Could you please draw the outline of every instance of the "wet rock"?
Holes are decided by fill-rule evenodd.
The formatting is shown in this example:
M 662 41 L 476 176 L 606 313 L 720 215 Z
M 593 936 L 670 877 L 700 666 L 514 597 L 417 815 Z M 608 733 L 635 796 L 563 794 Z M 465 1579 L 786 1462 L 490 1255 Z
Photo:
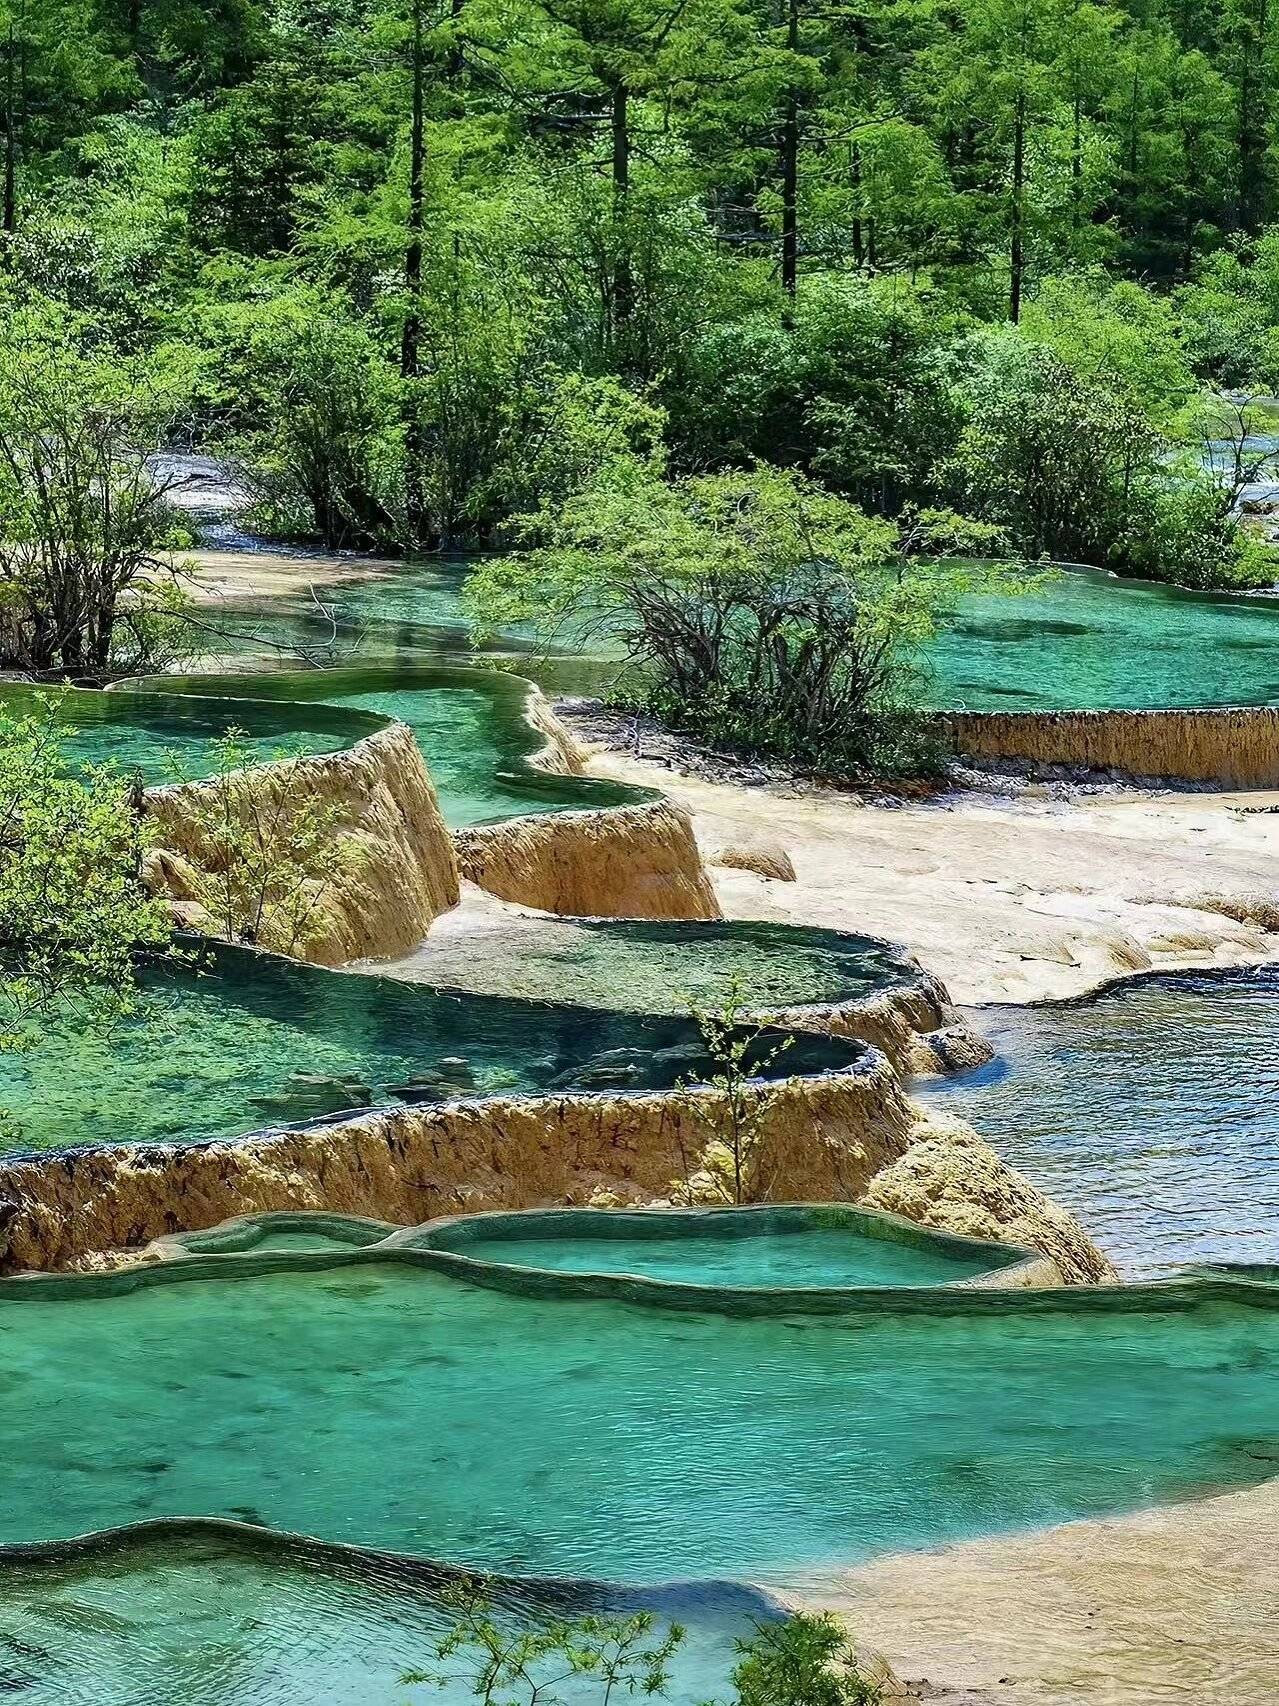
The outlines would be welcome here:
M 651 1051 L 629 1048 L 607 1050 L 585 1062 L 566 1071 L 553 1080 L 550 1087 L 556 1089 L 591 1089 L 624 1088 L 645 1080 L 650 1076 L 654 1057 Z
M 407 1104 L 415 1104 L 437 1102 L 445 1099 L 445 1087 L 443 1081 L 437 1077 L 424 1077 L 397 1084 L 391 1084 L 386 1087 L 388 1095 Z
M 372 1087 L 354 1076 L 294 1073 L 285 1083 L 280 1092 L 252 1098 L 252 1104 L 273 1117 L 288 1121 L 303 1119 L 319 1114 L 332 1113 L 370 1106 L 374 1100 Z
M 443 1074 L 455 1082 L 468 1085 L 474 1085 L 474 1074 L 468 1060 L 462 1057 L 449 1056 L 440 1058 L 439 1065 Z

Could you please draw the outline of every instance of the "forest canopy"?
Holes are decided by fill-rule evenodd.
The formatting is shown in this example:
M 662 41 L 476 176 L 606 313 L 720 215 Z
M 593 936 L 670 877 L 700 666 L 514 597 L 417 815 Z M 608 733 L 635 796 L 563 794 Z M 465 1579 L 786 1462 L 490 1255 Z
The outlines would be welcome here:
M 153 564 L 168 523 L 130 480 L 131 459 L 163 440 L 232 458 L 252 495 L 258 529 L 339 549 L 505 551 L 533 545 L 503 573 L 544 586 L 550 544 L 616 499 L 619 468 L 681 539 L 696 481 L 751 479 L 757 505 L 791 485 L 844 508 L 843 532 L 890 538 L 916 515 L 945 512 L 1012 556 L 1065 558 L 1196 586 L 1259 586 L 1279 579 L 1275 551 L 1239 506 L 1279 379 L 1279 16 L 1264 0 L 1128 0 L 289 0 L 0 0 L 0 308 L 5 334 L 38 325 L 46 356 L 0 388 L 0 504 L 11 627 L 46 631 L 62 560 L 30 498 L 28 471 L 83 405 L 99 470 L 62 469 L 65 491 L 123 492 L 109 516 L 76 512 L 112 609 L 83 611 L 43 642 L 49 668 L 109 672 L 163 587 Z

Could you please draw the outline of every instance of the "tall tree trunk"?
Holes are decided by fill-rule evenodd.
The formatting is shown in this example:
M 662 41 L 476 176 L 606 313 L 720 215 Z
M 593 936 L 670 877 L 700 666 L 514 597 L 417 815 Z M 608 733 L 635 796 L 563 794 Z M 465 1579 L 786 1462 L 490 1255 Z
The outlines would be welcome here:
M 1256 16 L 1248 21 L 1243 35 L 1240 73 L 1237 151 L 1238 186 L 1236 219 L 1240 230 L 1251 233 L 1259 229 L 1265 218 L 1264 163 L 1267 127 L 1265 57 L 1268 26 L 1268 0 L 1258 0 Z
M 1082 98 L 1076 84 L 1073 100 L 1071 159 L 1070 163 L 1071 183 L 1071 217 L 1072 231 L 1078 234 L 1082 224 Z
M 610 113 L 612 152 L 613 209 L 617 255 L 614 282 L 614 319 L 617 332 L 621 334 L 633 319 L 635 304 L 634 275 L 630 247 L 629 205 L 631 140 L 629 125 L 629 89 L 624 79 L 618 78 L 612 85 Z
M 853 141 L 851 149 L 850 174 L 853 193 L 852 247 L 855 266 L 860 270 L 864 265 L 865 253 L 862 215 L 862 177 L 860 147 L 858 141 Z
M 786 96 L 781 139 L 781 179 L 782 203 L 780 268 L 782 285 L 792 305 L 796 293 L 798 273 L 798 166 L 799 144 L 799 98 L 792 65 Z M 787 48 L 792 55 L 797 54 L 799 42 L 799 0 L 787 0 Z M 788 308 L 788 323 L 792 316 Z
M 17 48 L 14 26 L 11 22 L 7 35 L 4 95 L 4 128 L 5 132 L 2 207 L 0 215 L 4 236 L 4 262 L 7 267 L 12 264 L 11 240 L 16 230 L 17 121 L 15 106 L 15 63 Z
M 424 484 L 425 446 L 417 381 L 420 375 L 421 313 L 421 292 L 423 261 L 424 189 L 425 144 L 424 139 L 424 50 L 421 0 L 411 0 L 411 110 L 408 217 L 404 267 L 407 303 L 401 343 L 401 376 L 405 383 L 405 500 L 409 545 L 426 544 L 427 524 Z
M 1024 268 L 1024 243 L 1023 212 L 1025 177 L 1026 100 L 1024 86 L 1019 85 L 1014 103 L 1014 121 L 1012 198 L 1010 228 L 1010 279 L 1009 318 L 1015 325 L 1020 319 Z

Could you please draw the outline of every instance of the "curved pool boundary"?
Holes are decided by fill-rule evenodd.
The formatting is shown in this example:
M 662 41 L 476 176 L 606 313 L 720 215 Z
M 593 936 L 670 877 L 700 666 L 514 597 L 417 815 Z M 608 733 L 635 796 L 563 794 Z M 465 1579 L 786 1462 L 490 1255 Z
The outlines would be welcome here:
M 758 1288 L 687 1284 L 623 1274 L 576 1274 L 565 1271 L 507 1266 L 494 1284 L 502 1264 L 481 1262 L 413 1241 L 478 1216 L 441 1216 L 416 1228 L 388 1224 L 385 1238 L 336 1248 L 303 1250 L 245 1248 L 193 1249 L 188 1234 L 168 1234 L 127 1265 L 91 1271 L 30 1271 L 0 1276 L 0 1306 L 42 1302 L 64 1304 L 99 1297 L 121 1297 L 158 1285 L 215 1280 L 248 1280 L 270 1274 L 321 1272 L 367 1266 L 406 1266 L 463 1284 L 545 1299 L 591 1299 L 637 1307 L 691 1310 L 734 1317 L 910 1314 L 935 1316 L 1043 1313 L 1174 1314 L 1222 1303 L 1257 1309 L 1279 1309 L 1279 1278 L 1272 1264 L 1252 1273 L 1245 1264 L 1187 1270 L 1160 1279 L 1118 1284 L 1061 1286 L 1018 1283 L 1017 1274 L 1035 1253 L 979 1240 L 958 1241 L 1016 1255 L 1011 1284 L 983 1276 L 980 1282 L 885 1286 Z M 298 1214 L 240 1214 L 194 1236 L 239 1241 L 254 1230 L 301 1230 Z M 371 1234 L 380 1224 L 370 1217 L 323 1213 L 306 1217 L 307 1225 L 338 1241 L 348 1228 L 355 1238 Z M 825 1211 L 831 1204 L 797 1203 L 756 1207 Z M 549 1215 L 575 1212 L 551 1209 Z
M 669 1240 L 714 1225 L 717 1234 L 740 1239 L 782 1231 L 817 1230 L 844 1231 L 958 1259 L 981 1260 L 991 1264 L 978 1273 L 937 1283 L 945 1289 L 1038 1287 L 1057 1284 L 1055 1267 L 1036 1251 L 935 1230 L 882 1211 L 829 1202 L 643 1209 L 548 1208 L 442 1216 L 416 1227 L 398 1227 L 366 1217 L 279 1214 L 238 1216 L 204 1232 L 178 1234 L 157 1240 L 146 1254 L 164 1261 L 187 1261 L 206 1256 L 251 1255 L 262 1236 L 312 1231 L 368 1253 L 405 1250 L 431 1258 L 426 1265 L 472 1284 L 516 1294 L 552 1298 L 608 1298 L 654 1306 L 759 1315 L 786 1313 L 791 1302 L 800 1313 L 838 1313 L 848 1292 L 886 1298 L 901 1290 L 938 1289 L 935 1284 L 759 1287 L 673 1281 L 628 1271 L 566 1271 L 509 1263 L 466 1253 L 470 1239 L 502 1235 L 593 1232 L 609 1238 L 636 1234 Z
M 575 1615 L 592 1610 L 628 1612 L 648 1610 L 679 1622 L 679 1601 L 689 1598 L 711 1602 L 718 1609 L 740 1610 L 743 1619 L 776 1620 L 789 1614 L 782 1599 L 763 1586 L 744 1581 L 712 1577 L 637 1584 L 582 1576 L 518 1574 L 487 1569 L 478 1570 L 409 1552 L 354 1544 L 219 1516 L 151 1517 L 58 1540 L 0 1543 L 0 1564 L 58 1564 L 120 1555 L 126 1551 L 172 1540 L 195 1539 L 218 1540 L 267 1556 L 385 1582 L 388 1576 L 396 1583 L 429 1595 L 474 1588 L 510 1607 Z

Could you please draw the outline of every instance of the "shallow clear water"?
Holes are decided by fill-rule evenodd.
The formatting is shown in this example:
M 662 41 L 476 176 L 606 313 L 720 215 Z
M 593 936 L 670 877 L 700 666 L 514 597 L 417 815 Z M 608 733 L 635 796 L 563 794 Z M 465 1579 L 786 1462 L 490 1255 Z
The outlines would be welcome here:
M 1144 708 L 1279 703 L 1279 599 L 1202 594 L 1133 580 L 1120 580 L 1096 570 L 1070 568 L 1045 581 L 1038 590 L 1013 598 L 986 596 L 965 600 L 954 622 L 932 644 L 928 656 L 936 676 L 931 695 L 935 704 L 980 709 Z
M 125 775 L 138 771 L 148 783 L 161 784 L 183 778 L 201 779 L 217 771 L 217 745 L 232 727 L 240 733 L 240 743 L 253 761 L 332 752 L 349 746 L 382 725 L 355 707 L 344 709 L 317 702 L 290 708 L 251 698 L 185 698 L 169 694 L 42 690 L 11 684 L 0 685 L 0 704 L 14 716 L 35 715 L 43 699 L 56 703 L 63 755 L 70 766 L 111 764 Z M 236 682 L 226 681 L 227 696 L 236 694 Z
M 412 729 L 430 771 L 447 822 L 456 827 L 519 815 L 633 803 L 655 797 L 650 791 L 598 779 L 548 773 L 531 767 L 529 760 L 544 743 L 526 718 L 527 683 L 502 672 L 475 668 L 397 666 L 384 668 L 346 666 L 331 670 L 272 674 L 186 677 L 168 684 L 173 692 L 216 696 L 236 693 L 273 703 L 282 717 L 287 705 L 299 704 L 301 721 L 319 703 L 401 720 Z
M 963 600 L 955 618 L 930 646 L 927 659 L 936 675 L 932 696 L 937 705 L 989 709 L 1143 708 L 1279 702 L 1279 599 L 1197 592 L 1112 576 L 1100 570 L 1069 568 L 1044 579 L 1034 591 L 1015 597 L 976 596 Z M 416 565 L 324 590 L 340 616 L 345 643 L 358 643 L 362 658 L 465 651 L 469 636 L 459 597 L 466 562 Z M 518 666 L 556 692 L 599 692 L 617 665 L 602 658 L 539 662 L 536 645 L 527 634 L 501 635 L 496 649 L 530 653 Z M 260 617 L 276 638 L 289 634 L 298 645 L 313 644 L 325 626 L 300 604 L 288 615 L 277 606 Z
M 1006 1159 L 1072 1211 L 1125 1271 L 1141 1273 L 1189 1262 L 1279 1262 L 1279 972 L 1267 970 L 1230 976 L 1176 975 L 1139 980 L 1076 1006 L 982 1009 L 975 1019 L 1000 1051 L 1001 1063 L 967 1080 L 933 1080 L 920 1089 L 924 1098 L 972 1121 Z
M 218 975 L 155 967 L 144 976 L 140 1012 L 108 1032 L 83 1033 L 75 1022 L 48 1025 L 30 1049 L 0 1055 L 0 1104 L 14 1115 L 23 1147 L 215 1138 L 387 1100 L 590 1087 L 595 1067 L 611 1089 L 661 1088 L 707 1066 L 690 1018 L 641 1016 L 436 991 L 423 985 L 350 975 L 224 949 L 217 955 Z M 823 1070 L 858 1058 L 859 1046 L 805 1033 L 773 1069 L 773 1074 Z
M 276 1548 L 210 1532 L 189 1531 L 125 1540 L 90 1557 L 0 1564 L 0 1688 L 31 1706 L 317 1706 L 473 1706 L 465 1659 L 438 1662 L 433 1649 L 456 1622 L 432 1574 L 386 1560 L 332 1557 L 303 1547 Z M 502 1598 L 493 1607 L 509 1627 L 528 1615 L 569 1618 L 591 1612 L 623 1616 L 640 1609 L 652 1612 L 658 1638 L 676 1621 L 688 1631 L 672 1667 L 672 1706 L 693 1706 L 726 1693 L 725 1680 L 734 1662 L 733 1642 L 764 1611 L 753 1595 L 727 1587 L 674 1589 L 654 1596 L 577 1594 L 548 1601 Z M 444 1686 L 400 1685 L 399 1677 L 412 1669 L 444 1675 Z M 567 1702 L 598 1701 L 597 1687 L 563 1690 Z
M 163 1515 L 218 1515 L 495 1570 L 649 1581 L 691 1576 L 784 1579 L 879 1551 L 1129 1507 L 1263 1478 L 1279 1461 L 1279 1310 L 1213 1299 L 1160 1312 L 1131 1298 L 1053 1306 L 1025 1293 L 942 1311 L 752 1318 L 511 1295 L 357 1256 L 326 1270 L 176 1281 L 168 1275 L 128 1293 L 49 1298 L 32 1286 L 0 1297 L 0 1355 L 5 1371 L 5 1484 L 0 1540 L 44 1540 Z
M 561 1000 L 614 1010 L 686 1013 L 691 1002 L 718 1005 L 726 998 L 735 975 L 757 1009 L 849 1001 L 917 980 L 919 973 L 898 950 L 876 940 L 819 928 L 758 922 L 585 921 L 504 914 L 492 930 L 432 935 L 411 957 L 394 963 L 394 975 L 467 990 L 515 995 L 532 1000 Z
M 966 1256 L 835 1228 L 760 1232 L 732 1237 L 685 1230 L 668 1238 L 636 1236 L 471 1237 L 455 1247 L 461 1254 L 479 1261 L 580 1273 L 637 1275 L 698 1285 L 769 1288 L 939 1285 L 974 1276 L 992 1267 L 990 1256 Z

